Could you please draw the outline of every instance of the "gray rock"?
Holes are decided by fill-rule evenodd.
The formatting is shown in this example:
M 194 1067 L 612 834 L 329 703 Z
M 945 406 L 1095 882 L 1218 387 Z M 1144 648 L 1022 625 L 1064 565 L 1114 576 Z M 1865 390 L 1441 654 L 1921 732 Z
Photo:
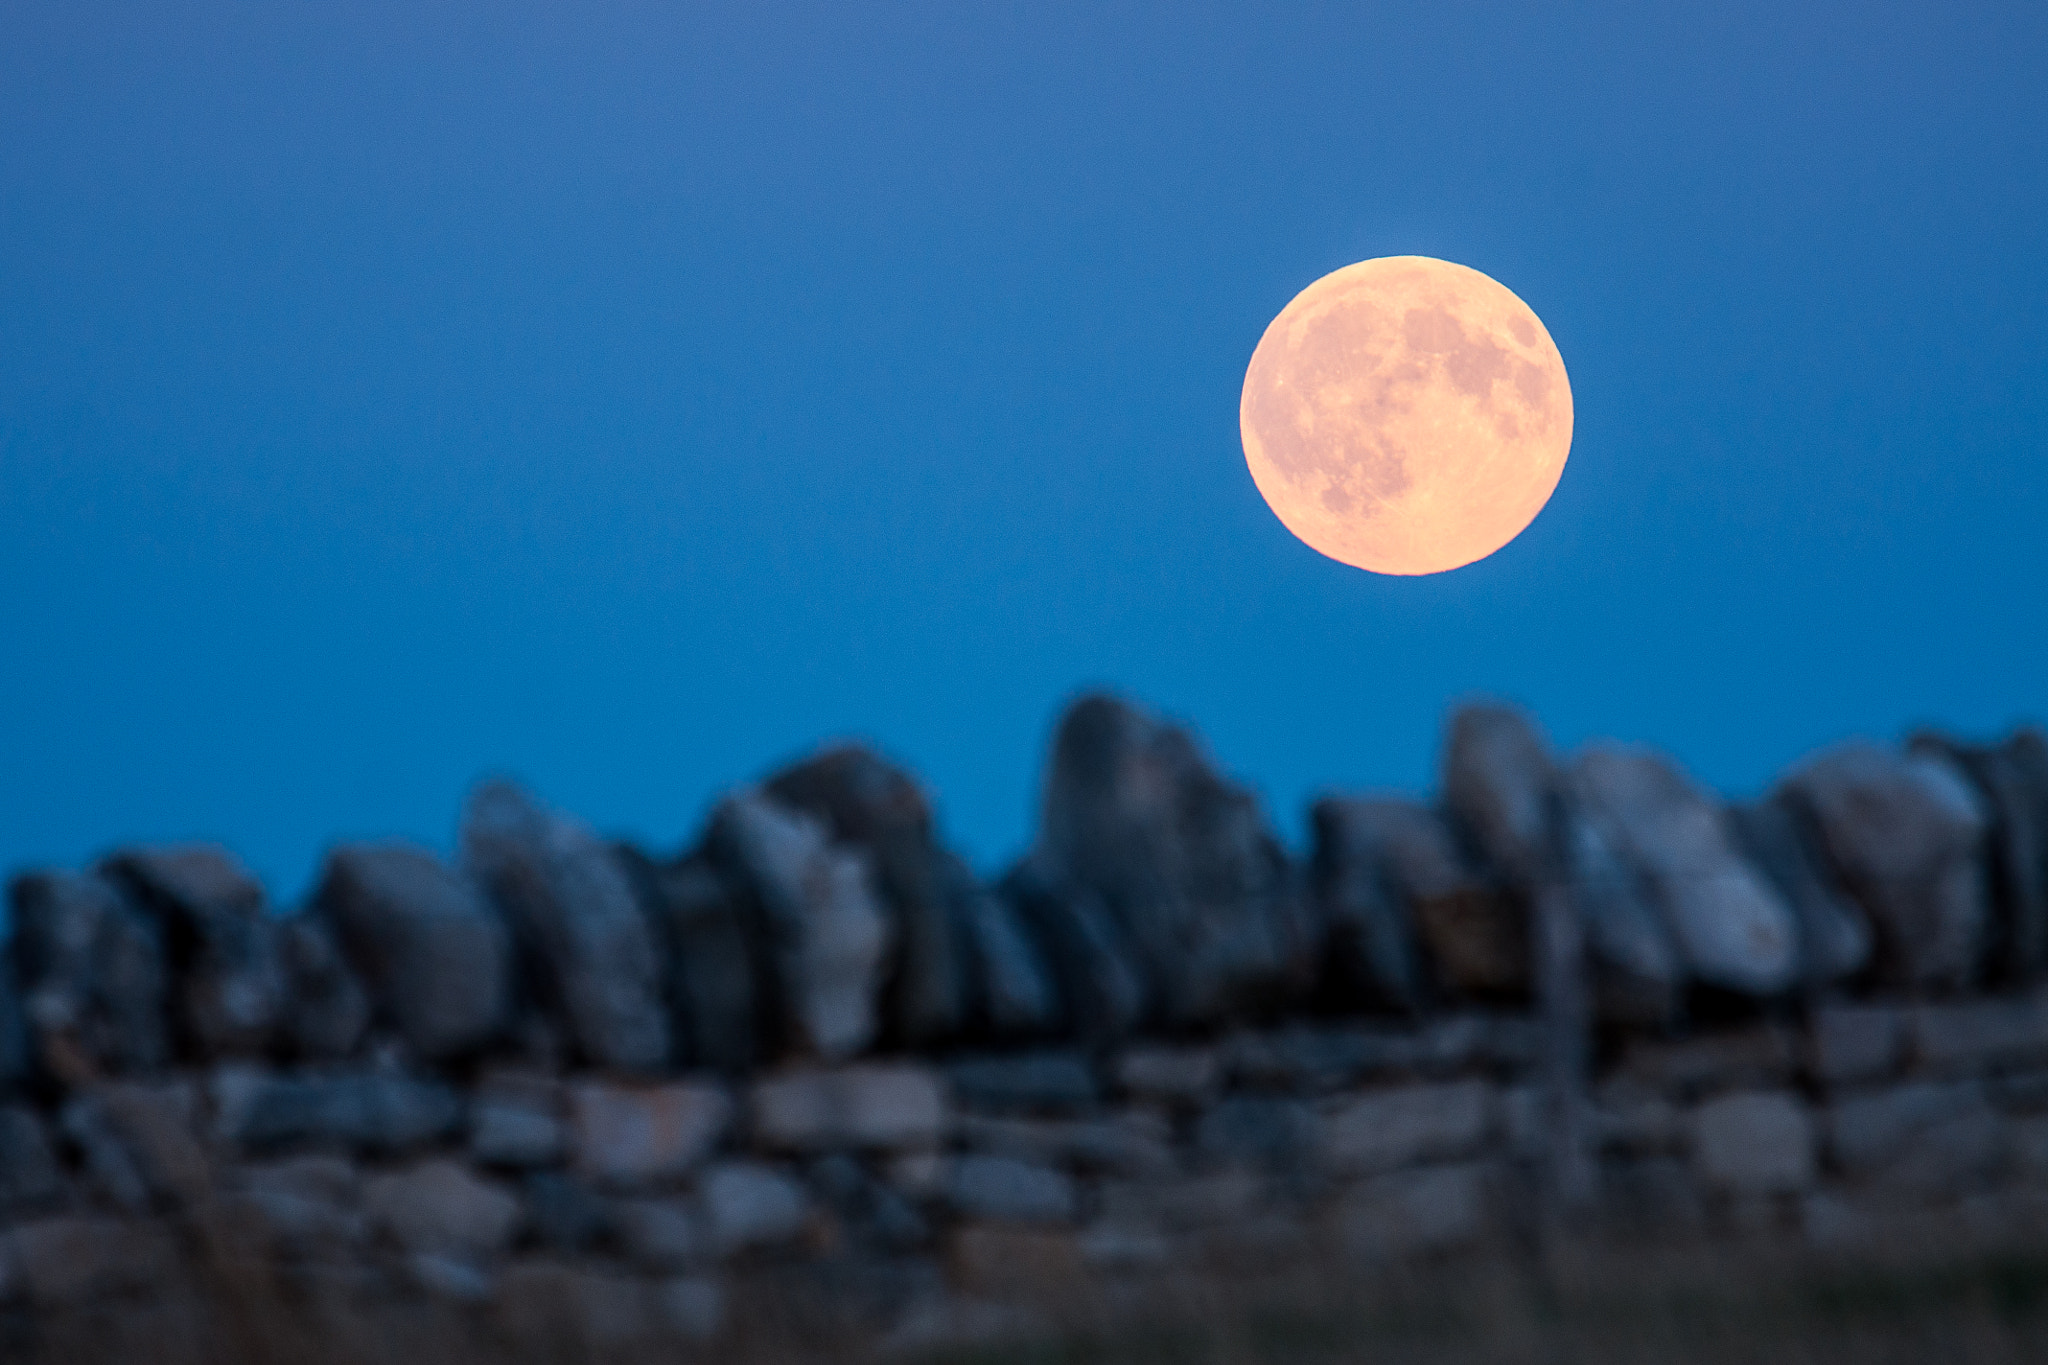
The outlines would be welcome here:
M 352 1055 L 368 1030 L 372 1014 L 371 999 L 361 980 L 349 965 L 333 926 L 322 914 L 308 912 L 291 917 L 278 925 L 278 951 L 289 993 L 284 1003 L 284 1031 L 299 1057 L 316 1061 L 337 1061 Z
M 640 1268 L 659 1271 L 680 1269 L 708 1258 L 712 1250 L 711 1237 L 703 1219 L 689 1202 L 679 1199 L 630 1199 L 617 1202 L 611 1216 L 621 1247 L 629 1259 Z
M 732 1076 L 746 1072 L 772 1052 L 779 1027 L 767 1005 L 774 976 L 765 936 L 751 932 L 749 906 L 708 857 L 698 854 L 660 868 L 643 862 L 642 886 L 668 941 L 672 1032 L 678 1056 Z
M 1172 1125 L 1163 1116 L 1141 1109 L 1106 1118 L 1081 1120 L 972 1116 L 963 1120 L 959 1128 L 960 1141 L 968 1150 L 1009 1157 L 1040 1165 L 1069 1167 L 1088 1172 L 1116 1175 L 1165 1177 L 1176 1173 L 1179 1163 L 1174 1151 Z
M 1960 988 L 1976 978 L 1987 922 L 1982 854 L 1986 825 L 1973 791 L 1950 765 L 1928 756 L 1904 756 L 1860 740 L 1839 745 L 1806 761 L 1784 779 L 1781 789 L 1815 819 L 1833 869 L 1868 915 L 1875 933 L 1875 968 L 1882 979 L 1905 984 Z
M 26 1223 L 0 1234 L 0 1263 L 11 1261 L 19 1270 L 32 1305 L 43 1308 L 78 1306 L 108 1296 L 162 1288 L 174 1274 L 177 1260 L 175 1244 L 160 1227 L 116 1218 L 64 1216 Z
M 809 1199 L 801 1185 L 775 1168 L 757 1162 L 733 1161 L 712 1165 L 700 1180 L 700 1194 L 712 1245 L 723 1256 L 754 1247 L 789 1241 L 804 1229 L 810 1216 Z
M 178 996 L 179 1017 L 186 1037 L 200 1058 L 261 1055 L 273 1044 L 284 1015 L 287 983 L 279 957 L 275 922 L 267 914 L 263 888 L 231 854 L 214 846 L 196 845 L 128 850 L 109 859 L 106 874 L 125 885 L 136 904 L 159 919 Z
M 1441 816 L 1417 806 L 1388 803 L 1378 808 L 1375 832 L 1387 886 L 1413 925 L 1438 982 L 1455 993 L 1466 995 L 1512 994 L 1525 988 L 1529 978 L 1529 948 L 1526 919 L 1521 907 L 1467 863 Z
M 470 882 L 453 873 L 422 849 L 393 844 L 348 846 L 329 853 L 315 904 L 334 926 L 346 953 L 369 987 L 376 1011 L 391 1021 L 418 1055 L 431 1062 L 474 1052 L 498 1036 L 510 1021 L 511 945 L 507 927 Z
M 1663 758 L 1641 748 L 1595 747 L 1582 752 L 1571 769 L 1574 788 L 1613 834 L 1624 858 L 1639 872 L 1691 976 L 1708 984 L 1761 997 L 1788 989 L 1798 977 L 1798 930 L 1792 911 L 1739 853 L 1721 810 Z
M 1222 1082 L 1222 1065 L 1216 1049 L 1206 1047 L 1137 1047 L 1120 1056 L 1113 1067 L 1117 1084 L 1133 1097 L 1191 1107 L 1200 1105 L 1211 1098 Z
M 1557 809 L 1562 781 L 1545 739 L 1523 712 L 1497 704 L 1472 704 L 1460 707 L 1451 717 L 1443 757 L 1443 794 L 1448 808 L 1470 833 L 1482 854 L 1519 886 L 1529 887 L 1561 875 L 1559 848 L 1554 841 Z
M 48 1209 L 61 1202 L 64 1192 L 63 1176 L 47 1131 L 35 1111 L 23 1105 L 0 1106 L 0 1219 Z
M 1281 1171 L 1296 1169 L 1315 1153 L 1320 1133 L 1314 1109 L 1301 1101 L 1265 1095 L 1233 1095 L 1222 1099 L 1201 1116 L 1194 1129 L 1194 1150 L 1208 1162 L 1222 1165 L 1270 1168 Z
M 1973 1072 L 2048 1063 L 2048 995 L 1917 1006 L 1910 1014 L 1913 1055 L 1923 1068 L 1940 1073 Z
M 670 1058 L 669 1021 L 663 998 L 663 968 L 654 931 L 615 852 L 580 823 L 541 807 L 510 782 L 494 781 L 479 786 L 470 798 L 462 829 L 463 857 L 470 871 L 501 908 L 521 948 L 527 974 L 544 1004 L 561 1019 L 578 1055 L 591 1065 L 624 1072 L 651 1072 Z
M 1342 1174 L 1371 1174 L 1425 1161 L 1437 1161 L 1469 1155 L 1480 1147 L 1493 1129 L 1497 1107 L 1494 1087 L 1480 1081 L 1414 1085 L 1365 1093 L 1344 1104 L 1324 1119 L 1320 1152 L 1325 1166 Z
M 1486 1225 L 1488 1172 L 1482 1164 L 1466 1163 L 1421 1168 L 1379 1176 L 1355 1187 L 1337 1208 L 1336 1220 L 1341 1243 L 1350 1255 L 1371 1261 L 1445 1250 L 1472 1242 L 1482 1235 Z
M 452 1136 L 459 1127 L 463 1110 L 459 1098 L 440 1081 L 385 1072 L 345 1072 L 256 1078 L 231 1107 L 216 1101 L 223 1136 L 255 1152 L 300 1145 L 334 1147 L 376 1154 L 402 1153 Z
M 1040 947 L 1059 996 L 1058 1016 L 1074 1032 L 1087 1039 L 1115 1039 L 1135 1030 L 1146 1010 L 1146 986 L 1131 949 L 1098 895 L 1088 889 L 1055 884 L 1029 857 L 1012 868 L 998 888 L 999 898 Z
M 562 1084 L 552 1078 L 535 1074 L 500 1072 L 483 1077 L 471 1095 L 469 1107 L 470 1130 L 469 1145 L 471 1157 L 482 1165 L 509 1168 L 530 1168 L 555 1164 L 565 1156 L 567 1141 Z
M 82 1154 L 96 1184 L 123 1210 L 139 1214 L 157 1208 L 192 1208 L 209 1194 L 213 1178 L 196 1132 L 197 1094 L 188 1080 L 162 1083 L 112 1082 L 95 1086 L 73 1096 L 64 1107 L 60 1120 L 65 1134 Z
M 861 850 L 871 870 L 875 891 L 893 926 L 893 959 L 885 972 L 881 1006 L 885 1037 L 911 1047 L 927 1046 L 962 1031 L 973 1008 L 969 936 L 955 882 L 942 865 L 928 799 L 910 775 L 861 746 L 842 744 L 775 775 L 764 787 L 768 796 L 821 822 L 836 843 Z
M 521 1220 L 520 1202 L 510 1191 L 479 1177 L 458 1162 L 437 1158 L 397 1172 L 372 1176 L 363 1183 L 364 1206 L 374 1224 L 409 1254 L 442 1257 L 468 1262 L 500 1255 L 509 1248 Z
M 908 1252 L 924 1246 L 930 1239 L 930 1226 L 896 1189 L 870 1175 L 858 1160 L 844 1153 L 833 1153 L 812 1163 L 809 1170 L 810 1184 L 822 1196 L 840 1225 L 866 1246 L 883 1252 Z
M 16 974 L 11 944 L 0 945 L 0 1097 L 7 1095 L 28 1079 L 32 1059 L 27 1024 L 16 982 Z
M 1310 909 L 1285 854 L 1250 793 L 1220 776 L 1184 729 L 1161 722 L 1114 698 L 1092 694 L 1072 704 L 1058 726 L 1044 792 L 1041 826 L 1031 859 L 1048 886 L 1093 894 L 1118 930 L 1146 984 L 1149 1011 L 1163 1022 L 1182 1026 L 1217 1021 L 1252 1003 L 1296 999 L 1312 985 L 1318 936 Z
M 966 1217 L 992 1221 L 1043 1224 L 1069 1224 L 1078 1216 L 1078 1193 L 1071 1178 L 1059 1171 L 1004 1157 L 968 1154 L 954 1161 L 949 1196 L 952 1206 Z
M 950 1128 L 951 1115 L 944 1084 L 934 1071 L 912 1064 L 862 1064 L 833 1069 L 802 1067 L 764 1078 L 754 1085 L 750 1094 L 751 1131 L 756 1141 L 774 1149 L 793 1152 L 821 1152 L 839 1149 L 897 1150 L 933 1148 L 940 1143 Z
M 1809 1067 L 1816 1079 L 1831 1087 L 1884 1079 L 1895 1073 L 1904 1055 L 1906 1038 L 1905 1015 L 1894 1006 L 1838 1004 L 1819 1005 L 1810 1016 Z
M 274 1254 L 290 1260 L 353 1261 L 367 1242 L 372 1228 L 361 1208 L 361 1181 L 355 1168 L 347 1160 L 325 1155 L 308 1155 L 275 1162 L 246 1165 L 238 1173 L 240 1192 L 223 1201 L 228 1208 L 245 1210 L 259 1225 Z
M 891 942 L 890 926 L 872 892 L 866 856 L 831 844 L 820 823 L 756 791 L 743 791 L 721 802 L 712 819 L 707 846 L 730 879 L 749 888 L 766 934 L 788 1043 L 798 1051 L 832 1061 L 863 1050 L 877 1035 L 876 1003 L 881 969 Z
M 14 879 L 9 888 L 13 934 L 12 953 L 35 1052 L 43 1067 L 65 1083 L 77 1083 L 105 1073 L 153 1071 L 168 1062 L 171 1052 L 167 1012 L 167 972 L 160 925 L 132 905 L 116 884 L 99 874 L 30 873 Z
M 1921 1194 L 1946 1193 L 1979 1182 L 1994 1172 L 2002 1158 L 2003 1125 L 1980 1084 L 1972 1082 L 1936 1083 L 1918 1082 L 1837 1100 L 1830 1112 L 1828 1126 L 1830 1148 L 1836 1165 L 1852 1180 L 1890 1186 Z
M 685 1177 L 707 1157 L 725 1133 L 732 1117 L 732 1101 L 721 1087 L 699 1083 L 632 1085 L 587 1081 L 569 1086 L 571 1163 L 579 1174 L 601 1186 L 626 1189 L 645 1187 Z
M 1814 1126 L 1804 1104 L 1794 1095 L 1783 1091 L 1726 1094 L 1701 1105 L 1692 1116 L 1694 1156 L 1702 1176 L 1717 1187 L 1735 1194 L 1763 1194 L 1802 1190 L 1814 1182 L 1816 1171 Z
M 1431 819 L 1428 813 L 1403 802 L 1326 797 L 1312 807 L 1310 818 L 1314 841 L 1310 878 L 1326 931 L 1325 962 L 1338 991 L 1347 1002 L 1413 1013 L 1426 1005 L 1428 984 L 1408 910 L 1413 896 L 1390 885 L 1388 842 L 1412 837 L 1411 827 Z
M 1819 833 L 1810 812 L 1780 795 L 1731 808 L 1728 818 L 1742 852 L 1773 886 L 1792 912 L 1798 929 L 1801 977 L 1808 989 L 1818 989 L 1856 975 L 1868 965 L 1873 950 L 1871 931 L 1862 911 L 1842 893 L 1822 851 Z
M 1093 1107 L 1101 1097 L 1095 1073 L 1081 1053 L 1058 1050 L 1041 1050 L 1023 1053 L 955 1058 L 946 1067 L 946 1076 L 959 1103 L 967 1108 L 1008 1113 L 1073 1113 Z
M 1057 1026 L 1063 1017 L 1060 995 L 1052 969 L 1032 939 L 1012 901 L 980 885 L 965 863 L 948 855 L 941 862 L 964 920 L 976 1003 L 975 1021 L 994 1038 L 1015 1038 L 1043 1034 Z
M 614 1204 L 577 1179 L 556 1171 L 533 1171 L 526 1176 L 521 1189 L 525 1200 L 527 1226 L 534 1238 L 544 1246 L 563 1253 L 581 1253 L 614 1235 Z
M 2024 727 L 1996 746 L 1966 745 L 1933 733 L 1914 736 L 1912 749 L 1944 758 L 1973 782 L 1989 820 L 1987 835 L 1988 868 L 1995 916 L 1988 934 L 1988 955 L 1994 976 L 2005 981 L 2029 981 L 2048 969 L 2048 737 L 2038 728 Z

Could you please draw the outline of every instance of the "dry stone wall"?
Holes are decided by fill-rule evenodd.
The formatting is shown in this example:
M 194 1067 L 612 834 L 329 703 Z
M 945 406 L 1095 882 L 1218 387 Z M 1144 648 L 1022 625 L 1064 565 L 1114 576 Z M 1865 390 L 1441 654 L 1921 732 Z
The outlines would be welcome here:
M 2048 743 L 2032 729 L 1985 747 L 1922 735 L 1900 750 L 1857 742 L 1812 757 L 1756 802 L 1730 808 L 1653 752 L 1607 746 L 1559 757 L 1527 717 L 1496 705 L 1466 708 L 1449 725 L 1440 799 L 1330 796 L 1312 810 L 1313 847 L 1298 861 L 1185 730 L 1101 695 L 1071 707 L 1056 733 L 1037 843 L 992 884 L 946 847 L 917 781 L 863 748 L 834 748 L 719 803 L 700 839 L 670 854 L 611 844 L 505 782 L 481 786 L 465 811 L 455 865 L 403 844 L 335 848 L 307 905 L 279 914 L 231 855 L 214 848 L 123 849 L 92 868 L 17 875 L 0 982 L 0 1311 L 22 1321 L 164 1294 L 198 1263 L 225 1260 L 343 1304 L 440 1303 L 522 1340 L 715 1342 L 752 1284 L 802 1285 L 875 1334 L 911 1342 L 968 1330 L 1037 1283 L 1169 1276 L 1247 1256 L 1377 1264 L 1567 1235 L 1649 1243 L 1756 1234 L 1853 1247 L 1930 1217 L 1994 1232 L 2038 1226 L 2048 1181 Z

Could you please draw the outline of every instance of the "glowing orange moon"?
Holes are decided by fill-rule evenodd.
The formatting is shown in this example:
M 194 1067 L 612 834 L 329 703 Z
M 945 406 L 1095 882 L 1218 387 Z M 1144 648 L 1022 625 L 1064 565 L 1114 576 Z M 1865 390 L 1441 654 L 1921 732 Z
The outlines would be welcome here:
M 1267 328 L 1250 361 L 1240 404 L 1241 435 L 1252 477 L 1275 514 L 1302 542 L 1343 563 L 1384 574 L 1417 575 L 1447 571 L 1487 557 L 1517 536 L 1543 508 L 1559 481 L 1569 450 L 1574 419 L 1569 383 L 1561 357 L 1538 317 L 1516 294 L 1477 270 L 1424 256 L 1369 259 L 1326 275 L 1295 296 Z

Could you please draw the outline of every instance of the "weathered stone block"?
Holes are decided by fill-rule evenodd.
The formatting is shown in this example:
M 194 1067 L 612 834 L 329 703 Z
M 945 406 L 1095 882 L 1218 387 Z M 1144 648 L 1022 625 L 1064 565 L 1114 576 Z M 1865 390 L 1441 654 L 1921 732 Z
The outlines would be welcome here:
M 971 1154 L 958 1157 L 952 1165 L 950 1203 L 965 1217 L 1000 1222 L 1056 1224 L 1073 1222 L 1078 1212 L 1078 1193 L 1072 1179 L 1063 1172 L 1004 1157 Z
M 1162 722 L 1115 698 L 1097 694 L 1076 700 L 1059 722 L 1046 778 L 1041 826 L 1031 859 L 1049 885 L 1093 894 L 1117 928 L 1146 984 L 1148 1009 L 1162 1021 L 1190 1025 L 1221 1019 L 1241 1005 L 1295 994 L 1310 981 L 1319 934 L 1283 847 L 1267 825 L 1252 793 L 1220 776 L 1186 730 Z
M 1136 1098 L 1187 1106 L 1199 1105 L 1212 1097 L 1222 1082 L 1222 1065 L 1214 1047 L 1164 1047 L 1136 1047 L 1122 1054 L 1113 1067 L 1118 1086 Z
M 622 1188 L 646 1186 L 684 1177 L 704 1160 L 726 1132 L 732 1116 L 732 1102 L 723 1088 L 702 1082 L 642 1086 L 586 1080 L 568 1088 L 571 1160 L 578 1172 L 600 1185 Z
M 1315 1110 L 1307 1102 L 1272 1096 L 1239 1094 L 1222 1099 L 1199 1118 L 1194 1131 L 1194 1148 L 1201 1158 L 1215 1164 L 1292 1168 L 1314 1157 L 1321 1134 Z
M 376 1011 L 390 1020 L 420 1057 L 433 1062 L 469 1054 L 495 1038 L 510 1023 L 512 947 L 508 929 L 471 882 L 454 874 L 423 849 L 395 844 L 345 846 L 329 854 L 314 903 L 333 925 L 347 955 L 368 986 Z
M 1447 1249 L 1475 1241 L 1485 1229 L 1489 1170 L 1480 1162 L 1418 1168 L 1379 1176 L 1357 1186 L 1344 1197 L 1334 1216 L 1341 1245 L 1354 1257 L 1375 1260 Z
M 538 1074 L 498 1073 L 484 1076 L 470 1097 L 469 1147 L 472 1158 L 486 1166 L 526 1168 L 550 1165 L 562 1160 L 567 1148 L 567 1130 L 563 1119 L 564 1091 L 560 1081 Z
M 1809 1067 L 1816 1079 L 1829 1086 L 1856 1084 L 1887 1078 L 1897 1071 L 1905 1050 L 1906 1033 L 1904 1012 L 1892 1006 L 1832 1004 L 1816 1007 L 1811 1016 L 1809 1040 Z
M 98 874 L 34 873 L 15 878 L 9 886 L 13 940 L 10 953 L 23 993 L 23 1005 L 39 1061 L 60 1080 L 75 1084 L 109 1073 L 152 1071 L 168 1063 L 171 1053 L 168 1008 L 169 979 L 160 924 L 133 906 L 115 881 Z
M 756 1140 L 778 1150 L 816 1152 L 842 1148 L 898 1150 L 936 1146 L 945 1136 L 951 1119 L 944 1083 L 932 1069 L 912 1064 L 862 1064 L 837 1069 L 803 1068 L 764 1078 L 754 1085 L 749 1095 L 752 1132 Z
M 827 1060 L 843 1059 L 865 1049 L 877 1034 L 876 1002 L 881 969 L 892 942 L 892 926 L 875 898 L 866 855 L 843 846 L 835 847 L 818 821 L 756 790 L 729 796 L 714 813 L 706 846 L 730 880 L 749 889 L 768 937 L 770 963 L 778 981 L 788 1042 L 801 1052 Z
M 951 1062 L 944 1068 L 955 1097 L 964 1108 L 998 1112 L 1072 1113 L 1093 1107 L 1101 1099 L 1097 1077 L 1081 1053 L 1049 1050 L 1015 1054 L 962 1058 Z
M 340 1060 L 352 1054 L 364 1037 L 372 1018 L 372 1003 L 363 982 L 349 964 L 330 920 L 319 914 L 296 914 L 278 925 L 278 953 L 287 988 L 283 1009 L 283 1033 L 301 1058 L 318 1061 Z
M 1703 1104 L 1692 1115 L 1694 1158 L 1703 1177 L 1716 1187 L 1733 1194 L 1763 1194 L 1801 1190 L 1813 1183 L 1816 1171 L 1814 1126 L 1803 1102 L 1789 1092 L 1754 1092 L 1723 1095 Z
M 2048 998 L 2036 997 L 1983 1000 L 1916 1007 L 1911 1014 L 1912 1052 L 1923 1068 L 1942 1073 L 1974 1072 L 1987 1069 L 2048 1062 Z
M 579 822 L 545 809 L 511 783 L 495 781 L 482 784 L 472 795 L 463 821 L 462 853 L 471 872 L 502 909 L 519 943 L 529 977 L 550 1009 L 559 1016 L 578 1055 L 595 1066 L 626 1072 L 650 1072 L 670 1058 L 669 1021 L 663 995 L 663 967 L 653 926 L 642 909 L 626 870 L 610 848 Z
M 1492 1131 L 1496 1106 L 1495 1089 L 1483 1081 L 1414 1085 L 1366 1093 L 1343 1103 L 1324 1119 L 1321 1141 L 1322 1162 L 1336 1173 L 1368 1174 L 1426 1161 L 1438 1161 L 1467 1155 L 1480 1148 Z
M 78 1305 L 107 1296 L 161 1288 L 175 1273 L 177 1249 L 165 1230 L 150 1223 L 98 1217 L 58 1217 L 22 1224 L 0 1235 L 5 1257 L 10 1257 L 33 1305 L 46 1308 Z
M 674 1270 L 709 1258 L 713 1250 L 710 1233 L 696 1207 L 682 1199 L 626 1199 L 614 1204 L 611 1216 L 622 1249 L 634 1264 L 650 1270 Z
M 263 1054 L 274 1040 L 284 1019 L 287 983 L 279 956 L 275 922 L 267 916 L 263 888 L 231 854 L 217 847 L 196 845 L 129 850 L 115 855 L 107 864 L 108 875 L 125 884 L 137 903 L 162 923 L 186 1037 L 202 1058 Z
M 778 1169 L 758 1162 L 730 1161 L 712 1165 L 700 1180 L 700 1195 L 712 1246 L 722 1255 L 788 1241 L 802 1232 L 810 1217 L 810 1200 L 802 1186 Z
M 252 1073 L 232 1088 L 240 1093 L 224 1103 L 217 1081 L 216 1115 L 223 1136 L 252 1150 L 268 1150 L 295 1145 L 324 1145 L 392 1155 L 435 1142 L 456 1132 L 463 1108 L 452 1089 L 438 1081 L 385 1072 L 274 1076 Z
M 508 1249 L 521 1220 L 520 1202 L 509 1190 L 480 1177 L 459 1162 L 437 1159 L 394 1173 L 372 1176 L 364 1182 L 364 1206 L 373 1223 L 408 1253 L 471 1261 L 495 1256 Z

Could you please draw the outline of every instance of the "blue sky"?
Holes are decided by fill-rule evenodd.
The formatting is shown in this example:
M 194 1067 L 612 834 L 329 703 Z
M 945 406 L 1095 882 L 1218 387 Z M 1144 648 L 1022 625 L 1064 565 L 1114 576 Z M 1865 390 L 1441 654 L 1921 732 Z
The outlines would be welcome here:
M 717 794 L 832 736 L 867 736 L 926 777 L 957 840 L 991 868 L 1027 839 L 1048 726 L 1078 687 L 1110 684 L 1189 719 L 1296 836 L 1303 802 L 1323 788 L 1428 787 L 1445 707 L 1476 692 L 1528 703 L 1562 743 L 1605 735 L 1659 744 L 1726 791 L 1751 791 L 1815 745 L 1931 721 L 1983 733 L 2048 710 L 2048 12 L 2037 5 L 784 5 L 274 4 L 15 4 L 0 12 L 0 868 L 80 860 L 121 840 L 206 837 L 231 843 L 288 899 L 333 838 L 405 835 L 445 848 L 468 784 L 507 771 L 605 828 L 673 847 Z M 1373 577 L 1314 555 L 1267 513 L 1242 462 L 1235 421 L 1242 370 L 1267 321 L 1305 283 L 1351 260 L 1410 252 L 1472 264 L 1521 294 L 1549 326 L 1574 381 L 1576 444 L 1550 508 L 1509 548 L 1470 569 L 1422 580 Z

